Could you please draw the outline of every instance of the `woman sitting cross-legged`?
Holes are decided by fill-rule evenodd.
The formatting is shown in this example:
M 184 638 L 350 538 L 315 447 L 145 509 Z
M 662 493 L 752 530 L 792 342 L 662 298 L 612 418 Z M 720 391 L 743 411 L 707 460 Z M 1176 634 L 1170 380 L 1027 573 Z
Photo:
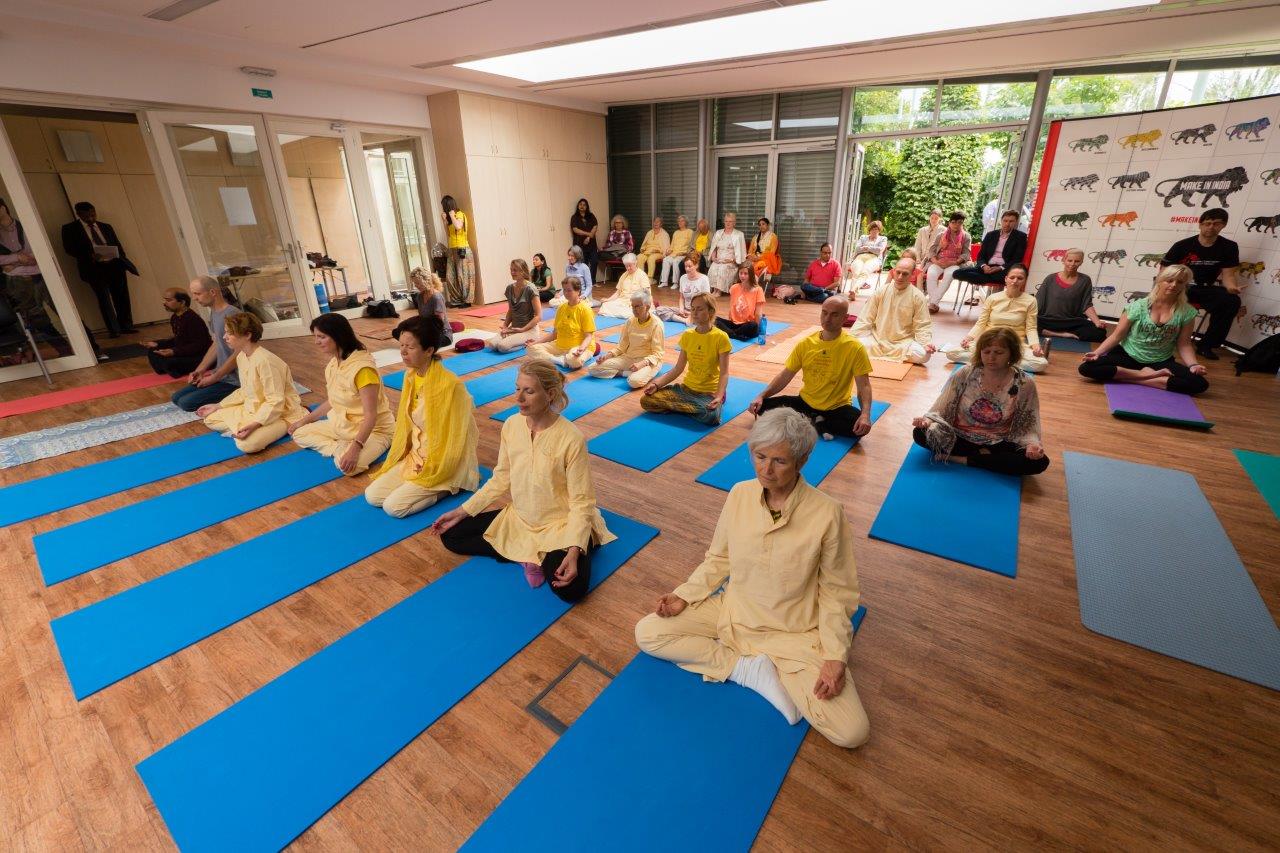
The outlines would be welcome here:
M 310 326 L 316 346 L 328 359 L 325 369 L 327 400 L 310 413 L 289 425 L 288 430 L 297 444 L 333 458 L 339 470 L 347 477 L 364 472 L 391 444 L 395 424 L 374 359 L 359 341 L 347 318 L 340 314 L 326 313 L 315 318 Z
M 1186 291 L 1193 274 L 1188 267 L 1174 263 L 1161 270 L 1149 295 L 1128 305 L 1113 332 L 1093 352 L 1085 354 L 1078 370 L 1082 376 L 1099 381 L 1141 384 L 1174 392 L 1193 395 L 1203 393 L 1208 387 L 1205 368 L 1197 362 L 1191 337 L 1197 313 L 1188 303 Z M 1175 350 L 1182 362 L 1174 359 Z
M 478 432 L 475 422 L 473 401 L 463 382 L 443 365 L 437 353 L 445 341 L 439 317 L 411 317 L 400 323 L 394 331 L 406 369 L 391 445 L 386 460 L 364 494 L 369 503 L 400 519 L 431 506 L 443 495 L 475 489 L 480 479 L 476 452 Z
M 540 333 L 527 347 L 529 357 L 549 360 L 569 369 L 578 369 L 595 354 L 596 345 L 594 341 L 595 319 L 590 307 L 580 299 L 580 282 L 576 276 L 567 276 L 562 283 L 565 302 L 556 309 L 553 331 Z
M 755 340 L 758 336 L 763 307 L 766 300 L 764 289 L 758 284 L 755 269 L 750 262 L 739 265 L 737 282 L 731 286 L 729 296 L 729 318 L 716 318 L 715 325 L 730 337 L 742 341 Z
M 530 280 L 537 291 L 538 296 L 543 304 L 549 304 L 556 295 L 556 289 L 553 276 L 543 253 L 534 253 L 532 257 L 530 272 Z
M 658 599 L 656 610 L 636 624 L 636 642 L 645 653 L 673 662 L 708 681 L 730 681 L 758 692 L 793 725 L 803 718 L 835 745 L 852 749 L 867 741 L 869 722 L 854 687 L 848 661 L 853 635 L 850 619 L 859 601 L 852 532 L 840 503 L 807 483 L 800 473 L 818 438 L 805 416 L 784 407 L 763 414 L 753 425 L 747 442 L 757 479 L 736 484 L 727 497 L 705 557 L 686 582 Z
M 731 346 L 728 336 L 720 329 L 711 325 L 715 315 L 715 300 L 708 294 L 697 294 L 692 298 L 691 317 L 695 327 L 685 331 L 680 338 L 680 353 L 673 369 L 648 383 L 640 400 L 642 408 L 649 412 L 672 412 L 687 415 L 703 423 L 719 425 L 728 382 L 728 362 Z M 684 383 L 672 385 L 688 366 L 688 374 Z
M 1079 269 L 1085 258 L 1084 250 L 1072 248 L 1064 252 L 1062 273 L 1048 273 L 1035 295 L 1038 306 L 1037 320 L 1040 334 L 1046 337 L 1074 338 L 1085 342 L 1100 342 L 1106 337 L 1105 324 L 1098 316 L 1092 300 L 1093 282 L 1088 274 L 1080 273 Z
M 513 280 L 505 289 L 504 294 L 507 304 L 507 310 L 497 336 L 486 341 L 486 347 L 497 352 L 511 352 L 537 339 L 539 335 L 538 324 L 541 318 L 542 304 L 536 288 L 529 280 L 529 267 L 522 258 L 511 261 L 509 270 Z
M 641 293 L 652 295 L 650 280 L 644 271 L 639 268 L 636 255 L 628 253 L 621 258 L 625 269 L 619 279 L 613 296 L 601 304 L 599 311 L 600 316 L 619 318 L 628 318 L 632 316 L 631 307 L 631 299 L 634 294 Z
M 419 316 L 440 316 L 446 335 L 452 342 L 452 338 L 444 294 L 444 284 L 438 275 L 418 266 L 409 273 L 410 282 L 415 288 L 413 300 Z
M 665 350 L 665 337 L 664 324 L 654 316 L 651 310 L 651 296 L 645 291 L 631 295 L 631 306 L 633 315 L 622 328 L 617 348 L 600 359 L 587 371 L 591 376 L 599 378 L 612 378 L 621 374 L 626 378 L 630 387 L 634 389 L 644 388 L 655 375 L 662 363 Z
M 915 443 L 930 450 L 937 460 L 955 462 L 1008 475 L 1032 475 L 1041 473 L 1050 465 L 1042 446 L 1037 389 L 1031 375 L 1017 367 L 1023 345 L 1016 333 L 1008 327 L 998 326 L 983 331 L 976 344 L 977 362 L 962 366 L 951 375 L 937 400 L 926 414 L 913 420 Z
M 195 411 L 209 428 L 233 437 L 238 448 L 247 454 L 259 452 L 285 435 L 290 424 L 302 419 L 307 413 L 294 386 L 290 368 L 285 362 L 260 344 L 264 328 L 257 317 L 246 311 L 226 318 L 224 340 L 233 352 L 241 385 L 218 403 L 201 406 Z
M 662 306 L 654 310 L 663 321 L 675 321 L 689 323 L 692 299 L 698 293 L 709 294 L 711 290 L 709 277 L 700 271 L 701 257 L 697 251 L 692 251 L 683 260 L 685 273 L 679 280 L 679 301 L 675 307 Z
M 530 586 L 538 587 L 548 578 L 554 594 L 572 603 L 585 597 L 590 585 L 591 555 L 594 548 L 614 540 L 597 507 L 586 442 L 578 428 L 559 414 L 568 403 L 562 374 L 547 361 L 524 361 L 516 378 L 516 400 L 519 413 L 503 423 L 497 461 L 491 478 L 459 508 L 444 514 L 430 529 L 441 536 L 442 544 L 453 553 L 496 558 L 500 561 L 521 563 Z M 510 495 L 510 504 L 499 510 L 487 509 L 496 499 Z
M 987 328 L 1002 327 L 1011 329 L 1020 340 L 1027 342 L 1021 345 L 1022 357 L 1017 366 L 1022 370 L 1031 373 L 1043 373 L 1049 364 L 1039 341 L 1037 320 L 1038 306 L 1036 298 L 1026 293 L 1027 269 L 1023 264 L 1016 263 L 1008 266 L 1003 290 L 991 294 L 983 301 L 978 320 L 959 345 L 946 351 L 947 360 L 957 363 L 969 363 L 974 355 L 974 343 Z

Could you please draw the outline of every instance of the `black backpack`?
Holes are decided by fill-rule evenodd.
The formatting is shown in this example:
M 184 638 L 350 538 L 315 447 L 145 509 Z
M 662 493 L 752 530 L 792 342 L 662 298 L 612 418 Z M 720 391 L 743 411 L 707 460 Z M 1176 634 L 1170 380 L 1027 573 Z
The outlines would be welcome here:
M 1250 348 L 1235 361 L 1235 369 L 1237 377 L 1245 371 L 1254 371 L 1272 374 L 1280 373 L 1280 333 L 1271 336 L 1259 342 Z
M 389 300 L 379 300 L 375 301 L 371 299 L 365 304 L 365 316 L 372 318 L 397 318 L 398 314 L 395 309 L 393 303 Z

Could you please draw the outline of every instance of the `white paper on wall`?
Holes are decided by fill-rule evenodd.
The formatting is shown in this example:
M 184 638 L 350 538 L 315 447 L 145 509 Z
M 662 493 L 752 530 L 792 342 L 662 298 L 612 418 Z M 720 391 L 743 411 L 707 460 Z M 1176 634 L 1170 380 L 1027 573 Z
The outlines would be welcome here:
M 252 200 L 247 187 L 232 187 L 220 187 L 219 191 L 228 225 L 237 226 L 257 226 Z
M 1208 208 L 1225 207 L 1231 218 L 1222 235 L 1240 244 L 1243 315 L 1234 323 L 1228 341 L 1244 347 L 1280 330 L 1280 132 L 1280 95 L 1231 102 L 1123 115 L 1061 121 L 1049 175 L 1041 182 L 1042 205 L 1031 255 L 1029 280 L 1033 293 L 1046 276 L 1061 270 L 1061 257 L 1070 248 L 1084 249 L 1087 258 L 1080 269 L 1094 280 L 1094 304 L 1101 315 L 1114 320 L 1128 303 L 1149 293 L 1159 260 L 1174 242 L 1197 233 L 1199 213 Z

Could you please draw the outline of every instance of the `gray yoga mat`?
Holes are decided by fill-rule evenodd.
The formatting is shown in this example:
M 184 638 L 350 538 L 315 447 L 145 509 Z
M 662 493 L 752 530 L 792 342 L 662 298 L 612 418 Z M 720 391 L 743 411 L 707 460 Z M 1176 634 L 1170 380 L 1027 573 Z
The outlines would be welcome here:
M 1092 631 L 1280 691 L 1280 630 L 1194 477 L 1188 473 L 1069 451 L 1064 454 L 1082 623 Z

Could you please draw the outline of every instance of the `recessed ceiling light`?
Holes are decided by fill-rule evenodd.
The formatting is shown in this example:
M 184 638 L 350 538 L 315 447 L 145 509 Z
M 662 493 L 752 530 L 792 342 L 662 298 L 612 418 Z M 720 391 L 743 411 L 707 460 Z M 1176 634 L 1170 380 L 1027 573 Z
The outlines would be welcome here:
M 534 83 L 626 73 L 641 70 L 755 56 L 763 52 L 773 54 L 1058 17 L 1073 16 L 1153 5 L 1160 0 L 1020 0 L 1016 3 L 958 3 L 953 0 L 917 0 L 901 14 L 869 14 L 865 4 L 844 0 L 820 1 L 521 52 L 456 64 L 460 67 Z

